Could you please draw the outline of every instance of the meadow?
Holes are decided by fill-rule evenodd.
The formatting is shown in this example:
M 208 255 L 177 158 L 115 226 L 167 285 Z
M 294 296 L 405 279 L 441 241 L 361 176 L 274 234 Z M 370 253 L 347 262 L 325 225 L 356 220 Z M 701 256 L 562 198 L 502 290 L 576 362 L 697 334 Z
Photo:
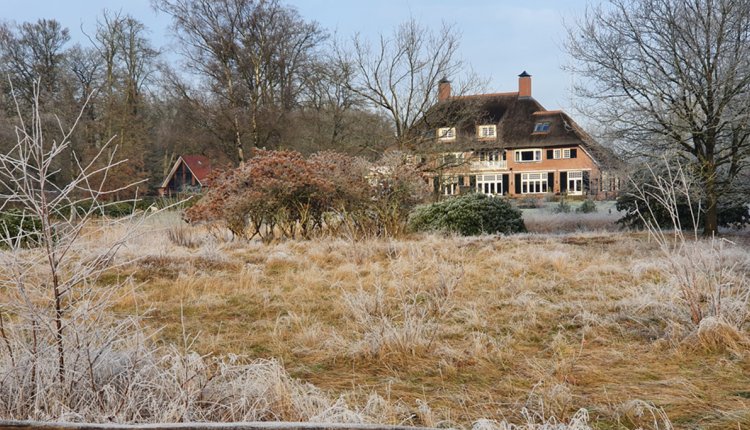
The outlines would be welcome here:
M 570 428 L 628 428 L 750 428 L 750 334 L 747 273 L 750 266 L 747 236 L 734 233 L 722 239 L 687 241 L 667 252 L 644 232 L 613 231 L 614 214 L 547 214 L 537 211 L 526 214 L 530 233 L 512 236 L 455 237 L 434 234 L 358 241 L 327 238 L 271 243 L 236 241 L 222 234 L 183 224 L 174 213 L 160 213 L 147 225 L 149 233 L 135 239 L 121 252 L 123 259 L 137 257 L 138 261 L 111 272 L 111 279 L 132 278 L 117 300 L 114 311 L 121 316 L 139 316 L 159 343 L 197 352 L 204 358 L 231 356 L 234 361 L 275 360 L 291 379 L 314 387 L 334 402 L 383 422 L 414 425 L 501 428 L 508 423 L 572 423 Z M 549 234 L 552 225 L 568 233 Z

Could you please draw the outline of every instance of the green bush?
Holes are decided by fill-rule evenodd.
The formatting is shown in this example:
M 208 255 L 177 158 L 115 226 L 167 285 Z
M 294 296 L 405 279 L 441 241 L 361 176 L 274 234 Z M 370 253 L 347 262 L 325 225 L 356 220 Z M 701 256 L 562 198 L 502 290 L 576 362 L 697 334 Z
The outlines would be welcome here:
M 571 212 L 571 207 L 564 197 L 562 197 L 557 205 L 552 208 L 552 209 L 554 213 L 567 213 Z
M 597 208 L 595 203 L 593 200 L 587 199 L 576 209 L 576 212 L 581 213 L 593 213 L 597 212 Z
M 489 197 L 483 194 L 468 194 L 451 199 L 418 207 L 412 214 L 410 218 L 410 227 L 415 231 L 439 231 L 454 232 L 465 236 L 497 233 L 508 234 L 526 231 L 520 211 L 512 206 L 506 199 L 499 197 Z
M 20 245 L 24 247 L 34 246 L 40 241 L 41 221 L 28 216 L 23 216 L 21 212 L 17 210 L 11 210 L 6 212 L 0 213 L 0 236 L 4 239 L 0 243 L 0 247 L 6 248 L 8 244 L 7 240 L 13 242 L 20 241 Z

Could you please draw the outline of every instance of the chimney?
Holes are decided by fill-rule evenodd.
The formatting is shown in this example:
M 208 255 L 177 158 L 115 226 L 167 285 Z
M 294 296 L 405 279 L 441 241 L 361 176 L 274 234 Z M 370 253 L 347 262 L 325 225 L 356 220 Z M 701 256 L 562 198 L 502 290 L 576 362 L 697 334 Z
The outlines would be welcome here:
M 451 82 L 445 77 L 439 81 L 438 86 L 438 101 L 441 102 L 446 100 L 450 98 L 451 94 Z
M 531 75 L 524 70 L 519 76 L 518 92 L 519 98 L 531 98 Z

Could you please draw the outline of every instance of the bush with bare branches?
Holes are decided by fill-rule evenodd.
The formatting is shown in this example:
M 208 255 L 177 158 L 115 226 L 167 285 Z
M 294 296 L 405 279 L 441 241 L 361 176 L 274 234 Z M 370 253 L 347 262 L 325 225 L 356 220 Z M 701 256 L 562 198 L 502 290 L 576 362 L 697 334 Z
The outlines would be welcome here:
M 308 159 L 293 151 L 257 151 L 254 157 L 238 168 L 221 173 L 212 180 L 212 186 L 201 200 L 185 213 L 190 222 L 203 221 L 222 224 L 238 237 L 253 238 L 257 236 L 266 242 L 278 238 L 308 238 L 315 234 L 343 234 L 351 237 L 397 235 L 403 233 L 409 211 L 427 195 L 426 184 L 415 167 L 403 153 L 389 153 L 375 166 L 363 159 L 330 152 L 316 154 Z
M 677 310 L 674 320 L 685 326 L 690 336 L 702 330 L 703 336 L 698 338 L 705 341 L 709 328 L 729 328 L 739 336 L 750 318 L 750 283 L 747 277 L 747 269 L 750 265 L 747 253 L 728 240 L 716 238 L 700 238 L 699 233 L 701 210 L 700 204 L 693 204 L 693 193 L 690 177 L 678 163 L 674 168 L 666 163 L 665 174 L 660 175 L 650 170 L 652 176 L 648 185 L 636 185 L 632 195 L 638 202 L 634 210 L 651 237 L 657 243 L 663 258 L 663 264 L 668 275 L 667 282 L 671 291 L 678 292 L 671 298 Z M 664 227 L 660 214 L 666 214 L 671 228 Z

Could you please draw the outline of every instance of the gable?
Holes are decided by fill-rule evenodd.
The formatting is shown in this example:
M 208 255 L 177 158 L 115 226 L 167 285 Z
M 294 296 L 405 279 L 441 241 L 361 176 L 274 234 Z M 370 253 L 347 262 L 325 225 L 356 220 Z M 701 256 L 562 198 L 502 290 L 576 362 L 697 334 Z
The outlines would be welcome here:
M 161 189 L 167 187 L 172 178 L 181 166 L 185 166 L 187 170 L 196 180 L 200 186 L 205 186 L 205 181 L 211 171 L 211 167 L 209 159 L 207 157 L 200 155 L 186 155 L 184 156 L 180 156 L 168 173 L 161 185 Z

